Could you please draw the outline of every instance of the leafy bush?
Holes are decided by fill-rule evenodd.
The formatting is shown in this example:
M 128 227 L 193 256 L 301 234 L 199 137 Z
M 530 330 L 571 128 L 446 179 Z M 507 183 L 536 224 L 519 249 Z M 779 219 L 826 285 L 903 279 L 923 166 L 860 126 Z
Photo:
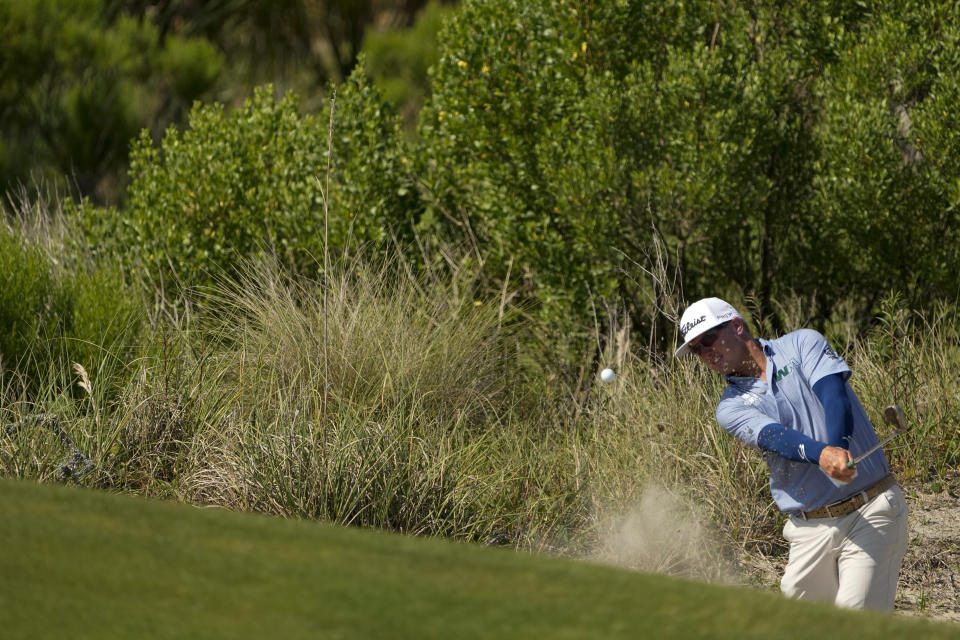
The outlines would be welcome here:
M 825 114 L 815 136 L 822 151 L 822 162 L 815 179 L 813 206 L 821 213 L 822 263 L 815 268 L 827 271 L 837 290 L 860 293 L 874 309 L 886 292 L 893 288 L 905 294 L 904 304 L 928 306 L 935 298 L 957 299 L 956 273 L 960 260 L 960 212 L 960 137 L 957 120 L 960 30 L 954 19 L 956 4 L 912 3 L 879 8 L 874 18 L 858 32 L 845 34 L 840 43 L 844 54 L 827 71 L 821 88 Z
M 326 182 L 329 121 L 327 115 L 299 114 L 297 97 L 291 94 L 276 100 L 271 86 L 259 87 L 242 108 L 229 113 L 220 105 L 195 105 L 185 132 L 170 128 L 158 149 L 145 131 L 135 143 L 131 157 L 131 182 L 124 209 L 101 210 L 84 201 L 78 208 L 89 239 L 107 253 L 123 257 L 132 268 L 142 268 L 159 279 L 189 284 L 202 282 L 219 273 L 230 273 L 235 260 L 275 252 L 284 264 L 300 272 L 315 272 L 324 250 L 324 187 Z M 407 174 L 396 116 L 385 109 L 375 90 L 368 84 L 361 66 L 344 86 L 336 102 L 329 208 L 330 243 L 334 254 L 365 242 L 384 243 L 391 239 L 391 229 L 405 225 L 416 197 Z
M 141 258 L 148 269 L 164 268 L 169 264 L 177 277 L 189 284 L 218 269 L 227 267 L 234 256 L 252 254 L 269 248 L 277 250 L 287 261 L 302 263 L 310 257 L 304 253 L 321 246 L 315 241 L 322 227 L 322 200 L 316 180 L 325 164 L 324 128 L 313 119 L 300 117 L 294 95 L 275 101 L 271 87 L 262 87 L 238 111 L 227 114 L 221 105 L 196 106 L 190 115 L 188 127 L 183 133 L 170 128 L 158 149 L 145 132 L 134 145 L 131 157 L 131 184 L 127 194 L 125 210 L 109 222 L 115 225 L 116 252 L 126 246 L 142 252 Z
M 496 279 L 511 279 L 509 287 L 523 286 L 527 296 L 543 302 L 551 319 L 559 322 L 565 312 L 588 313 L 588 285 L 598 297 L 615 294 L 619 259 L 613 252 L 618 210 L 625 204 L 625 161 L 615 153 L 616 127 L 609 117 L 617 100 L 611 84 L 589 72 L 587 47 L 575 10 L 548 2 L 466 2 L 441 34 L 441 58 L 434 72 L 433 98 L 421 114 L 420 136 L 423 141 L 423 169 L 437 215 L 453 236 L 477 246 L 489 274 Z
M 764 88 L 769 75 L 756 77 L 745 90 L 734 82 L 752 69 L 738 37 L 746 16 L 730 13 L 732 44 L 716 55 L 704 26 L 713 22 L 713 10 L 706 3 L 669 3 L 639 7 L 609 4 L 557 10 L 556 3 L 505 1 L 467 3 L 441 36 L 443 55 L 435 73 L 434 98 L 420 119 L 431 189 L 444 209 L 468 217 L 484 248 L 487 268 L 500 278 L 511 276 L 534 293 L 554 323 L 571 313 L 582 321 L 590 317 L 595 299 L 623 298 L 636 316 L 651 293 L 643 278 L 624 278 L 625 254 L 639 259 L 650 250 L 655 234 L 664 233 L 675 264 L 690 285 L 718 279 L 705 263 L 709 258 L 740 285 L 749 286 L 759 269 L 758 231 L 766 217 L 739 211 L 769 197 L 776 176 L 756 176 L 756 169 L 772 164 L 777 152 L 789 156 L 795 150 L 767 137 L 785 123 L 754 126 L 767 121 L 778 86 L 746 101 L 744 92 Z M 724 235 L 717 233 L 730 209 L 743 219 L 744 232 Z
M 493 281 L 521 289 L 542 305 L 541 316 L 560 327 L 570 315 L 589 322 L 596 301 L 621 299 L 636 320 L 674 312 L 659 293 L 660 284 L 619 253 L 650 269 L 649 258 L 662 242 L 668 273 L 677 273 L 686 296 L 749 294 L 759 301 L 761 315 L 772 315 L 771 301 L 797 292 L 827 311 L 848 298 L 866 319 L 881 295 L 891 288 L 910 291 L 912 304 L 957 293 L 947 281 L 958 266 L 955 241 L 958 162 L 955 152 L 955 39 L 960 32 L 948 18 L 950 8 L 917 3 L 904 12 L 898 3 L 874 5 L 761 3 L 748 7 L 699 2 L 561 4 L 545 1 L 468 0 L 440 34 L 441 56 L 433 76 L 433 98 L 421 114 L 422 170 L 443 233 L 478 246 Z M 919 147 L 924 160 L 905 164 L 901 146 Z M 945 236 L 946 250 L 934 247 Z M 922 279 L 933 287 L 913 286 Z
M 383 100 L 378 90 L 366 75 L 366 57 L 361 55 L 357 67 L 336 96 L 330 201 L 331 219 L 331 241 L 336 249 L 370 243 L 375 250 L 396 239 L 404 248 L 412 242 L 413 228 L 419 221 L 421 207 L 419 194 L 412 172 L 412 159 L 403 138 L 399 117 Z

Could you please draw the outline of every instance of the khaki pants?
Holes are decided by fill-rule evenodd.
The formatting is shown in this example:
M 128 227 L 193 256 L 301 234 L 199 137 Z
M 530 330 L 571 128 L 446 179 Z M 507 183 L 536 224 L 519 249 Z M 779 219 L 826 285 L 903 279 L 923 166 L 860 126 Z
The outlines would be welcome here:
M 830 602 L 842 607 L 889 611 L 893 609 L 899 572 L 907 544 L 907 506 L 900 488 L 895 485 L 855 511 L 840 518 L 805 519 L 792 515 L 783 528 L 783 535 L 790 544 L 789 561 L 781 582 L 781 590 L 788 597 Z

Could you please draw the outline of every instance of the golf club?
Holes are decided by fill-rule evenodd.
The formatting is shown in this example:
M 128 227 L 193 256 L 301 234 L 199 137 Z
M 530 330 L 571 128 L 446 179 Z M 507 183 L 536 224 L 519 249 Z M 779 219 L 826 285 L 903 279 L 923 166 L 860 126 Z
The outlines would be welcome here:
M 896 427 L 894 432 L 876 445 L 847 463 L 847 467 L 851 468 L 855 467 L 857 463 L 873 453 L 896 436 L 901 434 L 909 428 L 902 408 L 898 405 L 890 405 L 883 409 L 884 421 Z

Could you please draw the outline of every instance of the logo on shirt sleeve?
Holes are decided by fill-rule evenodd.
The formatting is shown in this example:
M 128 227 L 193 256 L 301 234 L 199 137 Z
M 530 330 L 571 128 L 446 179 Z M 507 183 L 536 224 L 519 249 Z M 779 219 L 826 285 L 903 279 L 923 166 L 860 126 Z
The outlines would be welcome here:
M 823 355 L 832 360 L 841 360 L 840 356 L 829 346 L 826 346 L 823 352 Z

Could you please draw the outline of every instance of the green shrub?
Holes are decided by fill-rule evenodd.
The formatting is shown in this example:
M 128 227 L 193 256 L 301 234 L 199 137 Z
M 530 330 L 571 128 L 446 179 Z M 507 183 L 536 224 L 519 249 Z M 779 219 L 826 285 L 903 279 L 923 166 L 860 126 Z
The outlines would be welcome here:
M 528 299 L 541 301 L 550 320 L 567 327 L 562 317 L 572 310 L 579 320 L 589 314 L 589 286 L 597 297 L 609 297 L 616 293 L 621 258 L 614 253 L 617 216 L 626 199 L 626 164 L 615 151 L 617 131 L 612 117 L 618 100 L 611 81 L 590 71 L 592 44 L 588 46 L 574 9 L 551 2 L 466 2 L 441 33 L 441 57 L 433 76 L 433 98 L 421 113 L 422 170 L 434 199 L 435 218 L 455 238 L 477 248 L 488 274 L 496 280 L 511 279 L 508 288 L 521 287 Z
M 26 365 L 39 349 L 41 340 L 56 332 L 58 320 L 66 316 L 63 301 L 57 296 L 49 268 L 40 251 L 24 246 L 16 235 L 6 230 L 0 230 L 0 354 L 3 358 L 2 367 L 7 370 L 17 370 Z
M 879 297 L 891 288 L 910 292 L 910 304 L 957 295 L 950 275 L 956 271 L 957 188 L 955 83 L 957 30 L 948 18 L 953 5 L 852 5 L 848 3 L 724 5 L 708 2 L 558 4 L 544 0 L 478 0 L 465 2 L 440 33 L 441 57 L 434 70 L 432 98 L 420 115 L 421 171 L 441 232 L 477 247 L 492 282 L 520 290 L 541 305 L 541 317 L 553 326 L 590 325 L 595 303 L 619 300 L 638 321 L 675 312 L 661 295 L 664 283 L 651 276 L 659 258 L 686 297 L 748 295 L 759 301 L 761 316 L 772 316 L 772 301 L 797 293 L 820 307 L 823 321 L 840 300 L 855 305 L 859 319 L 869 318 Z M 902 148 L 918 147 L 924 160 L 905 163 Z
M 336 96 L 330 203 L 332 248 L 340 249 L 370 244 L 374 252 L 397 239 L 403 249 L 413 242 L 413 228 L 419 221 L 421 206 L 419 193 L 412 174 L 412 158 L 403 138 L 399 117 L 383 100 L 378 90 L 366 75 L 366 57 L 361 55 L 357 66 Z
M 294 96 L 275 101 L 271 87 L 262 87 L 239 110 L 227 114 L 221 105 L 196 105 L 190 115 L 188 128 L 183 132 L 170 128 L 158 149 L 145 131 L 135 143 L 131 156 L 131 182 L 123 210 L 100 211 L 85 203 L 80 209 L 89 236 L 111 255 L 133 254 L 131 264 L 154 274 L 188 283 L 200 282 L 212 273 L 228 267 L 234 257 L 274 249 L 287 261 L 303 264 L 320 245 L 316 240 L 322 228 L 322 199 L 316 181 L 325 164 L 325 129 L 312 118 L 300 118 Z
M 841 39 L 843 54 L 827 71 L 821 88 L 825 114 L 815 136 L 824 156 L 816 176 L 812 203 L 821 214 L 822 263 L 815 270 L 827 272 L 838 290 L 861 293 L 873 311 L 890 288 L 902 292 L 909 307 L 928 307 L 936 298 L 957 299 L 956 273 L 960 258 L 960 212 L 960 136 L 957 117 L 960 74 L 960 29 L 954 19 L 957 3 L 914 3 L 884 5 L 864 28 Z
M 758 288 L 774 268 L 764 260 L 777 253 L 760 242 L 772 219 L 787 224 L 780 210 L 790 198 L 768 167 L 794 175 L 781 158 L 805 159 L 796 142 L 803 134 L 803 110 L 778 109 L 787 85 L 804 75 L 789 59 L 759 69 L 744 41 L 749 15 L 733 10 L 722 16 L 728 29 L 715 49 L 711 43 L 716 10 L 706 3 L 673 2 L 636 6 L 608 2 L 584 7 L 541 1 L 466 2 L 441 35 L 442 55 L 434 75 L 434 94 L 420 121 L 426 176 L 439 207 L 459 222 L 448 230 L 460 238 L 467 227 L 476 233 L 490 275 L 525 289 L 542 304 L 545 317 L 558 326 L 574 315 L 574 325 L 586 325 L 599 301 L 621 299 L 635 317 L 655 315 L 657 289 L 644 274 L 627 278 L 628 256 L 642 262 L 662 234 L 670 267 L 680 272 L 690 289 L 718 284 Z M 732 232 L 725 232 L 732 215 L 737 221 Z
M 237 259 L 275 253 L 285 266 L 300 272 L 315 273 L 324 256 L 324 194 L 328 165 L 329 115 L 299 114 L 297 97 L 293 93 L 277 100 L 270 86 L 258 88 L 242 108 L 229 113 L 220 105 L 195 105 L 186 130 L 169 129 L 158 148 L 145 131 L 135 143 L 131 156 L 131 183 L 123 209 L 99 209 L 84 201 L 76 208 L 91 242 L 106 254 L 118 256 L 135 270 L 142 269 L 160 283 L 197 284 L 223 273 L 230 274 Z M 369 242 L 380 244 L 390 241 L 393 229 L 407 224 L 417 196 L 408 179 L 396 116 L 386 110 L 374 88 L 368 84 L 361 66 L 343 87 L 336 101 L 329 207 L 330 252 L 338 256 L 347 248 Z

